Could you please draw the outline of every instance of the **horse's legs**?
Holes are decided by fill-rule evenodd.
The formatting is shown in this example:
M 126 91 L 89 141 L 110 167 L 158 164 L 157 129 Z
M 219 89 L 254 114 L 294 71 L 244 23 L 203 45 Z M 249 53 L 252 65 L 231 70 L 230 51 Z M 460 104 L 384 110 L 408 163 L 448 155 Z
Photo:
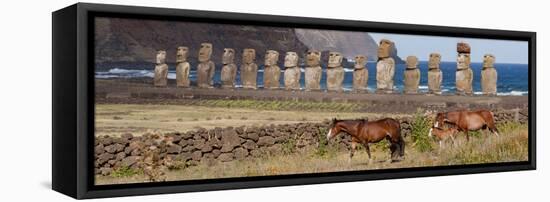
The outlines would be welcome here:
M 366 148 L 369 160 L 371 159 L 371 154 L 370 150 L 369 143 L 365 143 L 364 145 Z
M 450 135 L 451 143 L 451 147 L 454 147 L 455 142 L 454 135 L 452 134 Z
M 499 135 L 498 130 L 494 124 L 492 126 L 488 127 L 490 131 L 498 137 L 499 137 Z
M 467 142 L 469 142 L 469 132 L 468 134 L 469 130 L 468 129 L 464 130 L 464 131 L 466 138 Z
M 356 147 L 357 142 L 356 142 L 353 140 L 352 139 L 351 145 L 351 149 L 349 157 L 349 161 L 351 164 L 351 160 L 354 155 L 354 154 Z

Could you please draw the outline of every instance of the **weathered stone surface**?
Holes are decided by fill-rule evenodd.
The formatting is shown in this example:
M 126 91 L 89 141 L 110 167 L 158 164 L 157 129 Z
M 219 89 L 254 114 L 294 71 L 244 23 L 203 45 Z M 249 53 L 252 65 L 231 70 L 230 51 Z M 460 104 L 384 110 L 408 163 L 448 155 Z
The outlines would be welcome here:
M 490 54 L 485 54 L 483 62 L 483 66 L 481 74 L 481 83 L 482 91 L 484 95 L 496 95 L 497 91 L 497 81 L 498 77 L 496 69 L 494 66 L 495 61 L 495 57 L 494 56 Z
M 255 64 L 256 53 L 254 49 L 253 49 L 248 48 L 243 50 L 243 56 L 242 60 L 243 64 L 242 63 L 240 71 L 241 75 L 241 80 L 243 87 L 243 88 L 250 89 L 257 89 L 257 79 L 258 67 L 256 63 Z
M 179 154 L 181 152 L 182 148 L 182 146 L 175 144 L 171 144 L 173 145 L 168 146 L 167 151 L 168 154 Z
M 457 94 L 462 95 L 467 94 L 465 95 L 470 95 L 473 93 L 472 86 L 473 77 L 473 73 L 472 69 L 465 69 L 461 70 L 457 70 L 456 73 L 456 88 Z
M 222 144 L 221 152 L 229 152 L 233 150 L 236 147 L 240 145 L 240 139 L 237 133 L 233 130 L 227 130 L 227 129 L 223 131 L 221 140 Z
M 263 77 L 264 81 L 264 88 L 267 89 L 278 89 L 280 85 L 280 80 L 281 70 L 279 66 L 278 67 L 277 62 L 279 58 L 279 54 L 277 51 L 273 50 L 267 50 L 266 53 L 265 58 L 264 73 Z
M 202 148 L 201 149 L 201 150 L 203 153 L 212 151 L 213 149 L 212 143 L 210 142 L 206 142 Z
M 113 143 L 113 138 L 111 137 L 103 137 L 99 139 L 100 144 L 104 145 L 102 146 L 107 146 Z
M 209 61 L 205 62 L 200 62 L 197 68 L 197 84 L 199 88 L 213 88 L 213 78 L 215 71 L 215 65 L 212 61 Z
M 309 50 L 306 55 L 306 65 L 307 65 L 305 69 L 305 90 L 307 91 L 316 90 L 320 90 L 320 82 L 322 74 L 322 69 L 320 65 L 320 61 L 321 53 L 320 51 L 313 50 Z
M 103 167 L 99 169 L 102 176 L 103 175 L 105 176 L 110 175 L 111 171 L 112 173 L 112 168 L 109 168 Z
M 125 146 L 123 144 L 117 143 L 115 145 L 114 143 L 115 152 L 120 152 L 124 151 Z
M 221 153 L 222 152 L 218 149 L 214 149 L 211 153 L 212 153 L 214 158 L 217 158 Z
M 272 155 L 276 155 L 281 153 L 282 151 L 282 146 L 279 144 L 275 144 L 277 145 L 274 145 L 267 147 L 266 152 L 267 150 L 268 154 Z
M 441 55 L 438 53 L 431 53 L 429 57 L 428 66 L 429 70 L 428 71 L 428 87 L 429 93 L 434 94 L 441 94 L 441 85 L 443 77 L 442 71 L 440 69 Z
M 284 74 L 284 79 L 285 89 L 288 90 L 300 90 L 300 84 L 301 72 L 299 67 L 298 66 L 298 60 L 299 58 L 296 52 L 287 52 L 285 56 L 284 65 L 285 69 Z
M 221 72 L 221 76 L 222 88 L 234 88 L 235 84 L 235 80 L 237 75 L 237 67 L 234 61 L 235 52 L 234 49 L 228 48 L 224 48 L 224 53 L 222 57 L 222 61 L 223 65 Z
M 404 76 L 404 93 L 409 94 L 413 94 L 418 93 L 418 88 L 420 81 L 420 70 L 417 68 L 418 64 L 418 58 L 414 56 L 408 56 L 406 60 L 407 64 L 407 68 L 405 69 Z
M 345 73 L 342 64 L 343 56 L 338 52 L 330 52 L 329 54 L 329 58 L 327 70 L 327 78 L 326 80 L 327 90 L 332 91 L 342 91 L 342 81 L 343 83 Z
M 245 159 L 248 154 L 248 150 L 241 147 L 236 148 L 233 152 L 233 156 L 234 154 L 235 159 L 240 160 Z
M 201 48 L 200 46 L 198 58 L 199 62 L 206 62 L 210 61 L 212 53 L 213 48 L 211 43 L 201 43 Z
M 256 149 L 258 148 L 257 144 L 253 141 L 251 140 L 247 140 L 242 146 L 246 149 L 251 150 Z
M 127 167 L 132 167 L 142 158 L 139 156 L 129 156 L 127 157 L 123 159 L 122 158 L 121 165 Z
M 378 53 L 377 51 L 378 59 L 379 60 L 386 58 L 389 58 L 391 55 L 391 51 L 394 45 L 395 44 L 391 41 L 387 39 L 382 39 L 379 44 Z
M 194 151 L 191 155 L 192 160 L 198 161 L 200 160 L 202 156 L 202 152 L 200 151 Z
M 353 87 L 354 91 L 358 91 L 359 92 L 363 91 L 367 91 L 368 81 L 368 69 L 366 68 L 367 62 L 367 56 L 363 55 L 357 55 L 355 58 L 354 70 L 353 75 Z
M 258 141 L 259 137 L 258 133 L 252 132 L 247 134 L 247 138 L 255 141 Z
M 257 143 L 258 146 L 266 146 L 273 145 L 275 143 L 275 139 L 273 137 L 269 136 L 264 136 L 260 137 Z
M 233 153 L 221 153 L 217 158 L 219 161 L 224 162 L 232 161 L 233 159 Z
M 189 73 L 190 69 L 190 65 L 187 61 L 188 53 L 188 47 L 182 46 L 181 46 L 177 48 L 176 59 L 176 83 L 177 87 L 188 87 L 190 86 Z
M 154 77 L 154 85 L 158 87 L 163 87 L 167 85 L 168 66 L 165 62 L 166 56 L 166 51 L 162 50 L 157 51 L 156 60 L 156 65 L 154 71 L 155 72 Z
M 100 145 L 95 146 L 94 150 L 96 155 L 100 154 L 104 152 L 104 146 L 102 144 L 98 144 Z
M 390 93 L 393 92 L 394 81 L 395 67 L 395 63 L 393 59 L 388 57 L 389 58 L 384 58 L 379 60 L 376 67 L 377 73 L 376 79 L 377 81 L 377 91 L 382 92 Z
M 120 152 L 115 155 L 115 159 L 116 161 L 120 161 L 126 157 L 126 154 L 124 152 Z
M 108 153 L 101 153 L 103 154 L 99 155 L 97 160 L 99 164 L 103 164 L 110 160 L 114 158 L 114 154 Z
M 470 53 L 470 48 L 468 44 L 463 42 L 457 43 L 457 49 L 458 55 L 457 60 L 456 83 L 456 93 L 460 95 L 471 95 L 473 92 L 472 84 L 473 78 L 473 72 L 470 66 L 471 62 Z
M 115 145 L 110 145 L 105 147 L 104 148 L 105 152 L 107 152 L 113 154 L 117 151 L 115 150 L 117 150 Z

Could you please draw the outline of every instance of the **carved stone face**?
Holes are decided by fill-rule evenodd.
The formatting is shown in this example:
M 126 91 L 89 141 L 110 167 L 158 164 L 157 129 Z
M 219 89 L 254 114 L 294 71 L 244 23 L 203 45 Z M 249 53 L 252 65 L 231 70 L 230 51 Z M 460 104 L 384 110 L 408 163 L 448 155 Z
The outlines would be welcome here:
M 285 57 L 284 64 L 285 67 L 293 67 L 298 66 L 298 60 L 299 58 L 296 52 L 287 52 Z
M 418 62 L 418 58 L 415 56 L 408 56 L 406 59 L 407 67 L 408 69 L 412 69 L 417 68 Z
M 230 48 L 224 48 L 224 52 L 222 58 L 222 63 L 225 64 L 229 64 L 234 63 L 234 59 L 235 53 L 234 49 Z
M 321 52 L 316 50 L 309 50 L 306 54 L 306 62 L 307 66 L 319 66 L 320 64 Z
M 382 39 L 380 42 L 379 47 L 377 52 L 378 56 L 378 58 L 386 58 L 390 57 L 390 53 L 393 46 L 393 42 L 389 40 L 385 39 Z
M 495 57 L 494 56 L 490 54 L 485 54 L 487 55 L 484 55 L 483 63 L 483 67 L 486 68 L 493 68 L 494 66 L 495 61 Z
M 428 64 L 429 69 L 438 69 L 441 61 L 441 55 L 438 53 L 432 53 L 429 55 L 429 59 Z
M 265 56 L 265 61 L 264 61 L 266 66 L 271 66 L 276 65 L 279 58 L 279 53 L 277 51 L 273 50 L 267 50 Z
M 156 60 L 156 64 L 165 64 L 166 56 L 166 51 L 162 50 L 158 50 L 160 51 L 157 51 Z
M 185 62 L 188 56 L 188 47 L 182 46 L 181 46 L 177 48 L 176 58 L 176 62 Z
M 341 65 L 343 58 L 343 57 L 341 53 L 337 52 L 329 52 L 328 68 L 329 67 L 338 67 L 343 65 Z
M 360 69 L 365 67 L 367 63 L 367 56 L 363 55 L 357 55 L 355 58 L 355 63 L 354 67 L 357 69 Z
M 199 51 L 199 55 L 198 57 L 200 62 L 205 62 L 209 61 L 212 53 L 212 44 L 210 43 L 201 43 L 201 46 Z
M 459 53 L 457 59 L 457 68 L 460 69 L 466 69 L 470 67 L 470 54 L 466 53 Z
M 243 63 L 248 64 L 254 63 L 256 56 L 255 50 L 247 48 L 243 50 L 243 55 L 242 57 Z

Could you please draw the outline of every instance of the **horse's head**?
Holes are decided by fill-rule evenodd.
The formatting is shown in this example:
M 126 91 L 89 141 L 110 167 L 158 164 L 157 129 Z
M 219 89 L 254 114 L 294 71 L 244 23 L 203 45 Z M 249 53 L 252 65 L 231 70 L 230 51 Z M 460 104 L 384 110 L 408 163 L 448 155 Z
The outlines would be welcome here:
M 429 132 L 428 136 L 431 137 L 432 137 L 432 131 L 435 129 L 441 129 L 441 126 L 445 123 L 445 119 L 446 115 L 445 113 L 437 113 L 436 117 L 434 121 L 434 123 L 430 129 Z
M 338 120 L 334 118 L 331 123 L 329 127 L 329 129 L 327 135 L 327 141 L 336 136 L 341 131 L 341 127 L 339 125 L 340 120 Z

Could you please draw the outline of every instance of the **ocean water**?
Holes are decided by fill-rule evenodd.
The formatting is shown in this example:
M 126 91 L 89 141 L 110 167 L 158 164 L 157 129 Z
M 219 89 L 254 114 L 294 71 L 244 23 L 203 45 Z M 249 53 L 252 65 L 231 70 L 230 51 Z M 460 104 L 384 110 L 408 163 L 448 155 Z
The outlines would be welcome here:
M 498 63 L 494 65 L 498 71 L 497 90 L 498 95 L 510 95 L 519 96 L 528 94 L 528 64 L 508 64 Z M 95 79 L 118 78 L 137 78 L 154 77 L 154 64 L 148 63 L 105 63 L 96 65 Z M 440 66 L 443 73 L 442 88 L 443 93 L 455 93 L 455 80 L 456 62 L 442 62 Z M 481 94 L 481 63 L 472 63 L 472 69 L 474 73 L 473 88 L 475 94 Z M 419 65 L 421 76 L 419 92 L 428 92 L 427 81 L 428 66 L 426 61 L 421 61 Z M 406 64 L 397 64 L 394 79 L 395 90 L 401 92 L 403 88 L 403 74 Z M 368 62 L 367 66 L 369 73 L 368 87 L 370 91 L 374 91 L 376 87 L 376 62 Z M 345 75 L 343 85 L 345 91 L 352 90 L 353 67 L 345 67 Z M 263 66 L 260 65 L 257 80 L 258 87 L 263 87 Z M 221 66 L 217 66 L 214 78 L 214 83 L 221 83 Z M 175 64 L 169 64 L 169 70 L 168 79 L 175 79 Z M 323 74 L 321 80 L 321 88 L 326 90 L 326 70 L 323 66 Z M 190 72 L 190 79 L 196 82 L 196 71 L 194 67 Z M 304 69 L 302 67 L 302 75 L 301 84 L 304 88 Z M 284 86 L 283 71 L 281 71 L 281 86 Z M 237 84 L 241 84 L 239 71 L 237 74 Z

